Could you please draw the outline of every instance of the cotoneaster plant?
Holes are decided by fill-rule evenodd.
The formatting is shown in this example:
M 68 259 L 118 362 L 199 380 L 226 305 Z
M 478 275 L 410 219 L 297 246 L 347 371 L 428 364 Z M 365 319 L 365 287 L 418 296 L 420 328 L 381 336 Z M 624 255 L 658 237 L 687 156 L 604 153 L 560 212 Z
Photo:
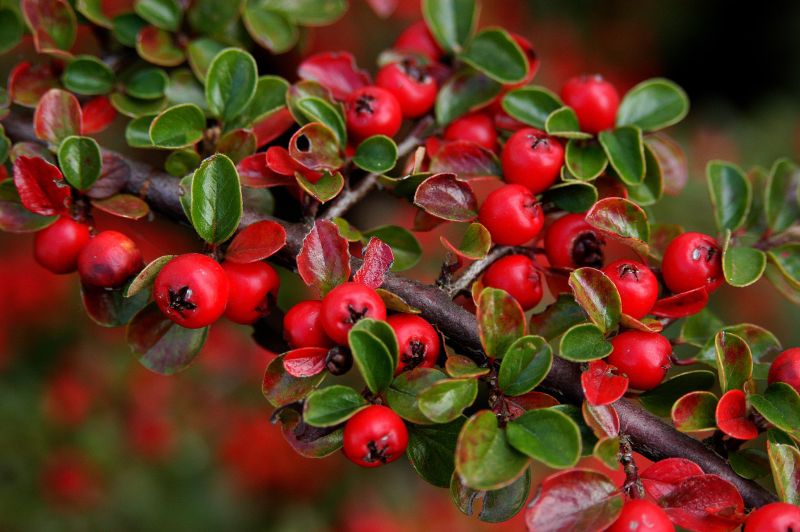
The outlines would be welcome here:
M 266 368 L 262 389 L 288 442 L 305 457 L 320 458 L 342 451 L 355 464 L 371 468 L 406 459 L 423 480 L 448 490 L 463 513 L 496 523 L 521 512 L 531 492 L 532 469 L 552 468 L 524 510 L 529 530 L 629 530 L 639 525 L 660 530 L 787 530 L 796 526 L 800 496 L 800 357 L 759 324 L 724 324 L 705 307 L 719 285 L 749 286 L 765 275 L 789 300 L 800 304 L 800 169 L 781 159 L 768 171 L 713 160 L 706 168 L 716 236 L 649 219 L 648 208 L 685 179 L 686 163 L 681 149 L 663 130 L 686 117 L 689 100 L 680 88 L 666 79 L 646 80 L 624 94 L 598 75 L 577 75 L 556 93 L 532 82 L 540 61 L 526 39 L 497 27 L 478 28 L 475 0 L 422 0 L 423 19 L 403 31 L 391 49 L 381 54 L 375 79 L 342 50 L 302 58 L 291 82 L 264 70 L 261 47 L 278 54 L 294 46 L 305 27 L 329 24 L 345 14 L 345 0 L 251 0 L 242 2 L 151 0 L 112 3 L 24 0 L 4 3 L 2 49 L 11 50 L 22 39 L 35 48 L 36 58 L 14 66 L 3 93 L 0 144 L 0 229 L 35 234 L 35 258 L 54 274 L 79 273 L 85 310 L 102 327 L 127 327 L 127 341 L 145 367 L 166 375 L 185 369 L 200 355 L 210 327 L 221 318 L 253 326 L 256 341 L 280 353 Z M 123 232 L 96 229 L 95 212 L 142 221 L 152 211 L 191 225 L 205 245 L 202 253 L 166 255 L 144 263 L 138 244 Z M 412 228 L 377 223 L 357 228 L 346 219 L 349 210 L 378 188 L 417 209 Z M 414 235 L 445 224 L 462 227 L 460 244 L 441 237 L 442 274 L 432 286 L 399 275 L 420 261 L 422 250 Z M 160 168 L 104 147 L 103 131 L 120 114 L 126 117 L 125 139 L 131 148 L 156 150 L 165 156 Z M 278 309 L 279 277 L 267 261 L 294 271 L 318 297 Z M 77 54 L 76 34 L 91 26 L 100 56 Z M 602 471 L 576 466 L 589 455 L 626 477 L 618 486 Z M 281 191 L 283 218 L 273 217 L 274 191 Z M 494 184 L 488 196 L 474 192 L 478 180 Z M 672 348 L 680 344 L 695 354 L 678 358 Z M 635 452 L 655 462 L 640 470 Z

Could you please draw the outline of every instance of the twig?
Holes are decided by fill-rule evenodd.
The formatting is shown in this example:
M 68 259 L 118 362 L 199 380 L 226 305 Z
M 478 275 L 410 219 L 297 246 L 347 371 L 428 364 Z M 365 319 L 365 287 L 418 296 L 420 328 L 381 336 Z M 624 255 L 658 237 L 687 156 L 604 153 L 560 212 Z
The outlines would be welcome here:
M 515 248 L 507 246 L 496 246 L 483 258 L 472 263 L 449 287 L 445 287 L 450 297 L 453 298 L 461 292 L 469 289 L 473 282 L 494 262 L 505 256 L 515 252 Z

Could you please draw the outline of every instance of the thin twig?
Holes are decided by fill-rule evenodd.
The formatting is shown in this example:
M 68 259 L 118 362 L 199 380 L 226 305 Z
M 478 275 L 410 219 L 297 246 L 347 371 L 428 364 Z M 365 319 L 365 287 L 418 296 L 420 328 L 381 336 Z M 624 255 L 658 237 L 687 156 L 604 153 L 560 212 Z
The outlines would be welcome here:
M 515 248 L 507 246 L 496 246 L 484 258 L 474 262 L 453 282 L 446 289 L 448 294 L 452 298 L 459 294 L 460 292 L 468 290 L 474 281 L 494 262 L 505 256 L 515 252 Z

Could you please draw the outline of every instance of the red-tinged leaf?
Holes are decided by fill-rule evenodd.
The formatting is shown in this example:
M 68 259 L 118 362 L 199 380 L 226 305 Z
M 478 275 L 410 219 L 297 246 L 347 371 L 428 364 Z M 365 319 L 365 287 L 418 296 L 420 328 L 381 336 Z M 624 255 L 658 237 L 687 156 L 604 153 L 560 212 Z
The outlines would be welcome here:
M 719 401 L 715 412 L 717 425 L 719 429 L 730 437 L 742 440 L 751 440 L 759 436 L 758 428 L 748 416 L 748 410 L 745 392 L 737 389 L 729 391 L 722 396 Z
M 386 244 L 378 238 L 372 237 L 369 241 L 364 254 L 363 264 L 355 274 L 353 279 L 354 281 L 368 286 L 374 289 L 380 287 L 383 283 L 386 272 L 388 272 L 394 261 L 394 256 L 391 247 Z
M 324 294 L 336 286 L 348 280 L 351 272 L 349 246 L 348 242 L 340 235 L 337 227 L 333 222 L 326 220 L 317 220 L 314 226 L 304 239 L 302 249 L 297 258 L 298 273 L 307 285 L 314 287 Z
M 277 357 L 268 364 L 262 383 L 262 392 L 266 399 L 275 407 L 280 407 L 299 400 L 306 396 L 320 384 L 327 373 L 321 372 L 310 378 L 295 378 L 285 370 L 282 357 Z
M 457 247 L 453 244 L 444 236 L 440 236 L 440 241 L 446 249 L 461 259 L 474 260 L 478 260 L 484 258 L 488 253 L 491 246 L 491 236 L 488 230 L 481 224 L 473 221 L 467 229 L 462 237 L 461 244 Z
M 320 123 L 312 122 L 299 129 L 292 137 L 289 142 L 289 153 L 292 159 L 307 168 L 319 172 L 329 171 L 333 172 L 343 166 L 344 160 L 340 151 L 336 136 L 332 130 Z
M 8 85 L 9 96 L 12 102 L 27 107 L 35 107 L 44 94 L 51 89 L 61 86 L 59 80 L 50 63 L 34 65 L 26 61 L 15 66 L 9 74 Z
M 243 186 L 254 188 L 266 188 L 292 185 L 296 183 L 294 175 L 283 175 L 276 172 L 268 167 L 264 153 L 259 152 L 245 158 L 237 164 L 237 169 Z
M 303 61 L 298 68 L 298 75 L 301 79 L 315 81 L 328 88 L 337 100 L 344 100 L 355 90 L 368 85 L 371 83 L 368 73 L 358 68 L 354 56 L 347 52 L 323 52 L 312 56 Z
M 587 213 L 585 218 L 587 223 L 603 231 L 611 237 L 629 246 L 642 256 L 646 256 L 648 252 L 649 226 L 646 214 L 640 206 L 624 198 L 612 197 L 598 200 Z
M 22 0 L 20 7 L 33 35 L 34 44 L 38 52 L 51 53 L 68 51 L 75 42 L 77 31 L 77 22 L 75 13 L 67 0 Z
M 596 406 L 592 405 L 587 401 L 583 401 L 582 410 L 583 417 L 586 423 L 592 430 L 598 439 L 611 438 L 618 436 L 620 429 L 620 421 L 619 416 L 615 408 L 611 405 Z
M 428 178 L 419 185 L 414 196 L 414 203 L 429 214 L 445 220 L 461 222 L 468 222 L 473 220 L 477 217 L 478 205 L 474 192 L 468 183 L 458 180 L 454 174 L 437 174 Z
M 517 300 L 503 290 L 492 288 L 484 288 L 480 294 L 478 302 L 477 317 L 481 341 L 487 355 L 496 358 L 502 358 L 510 346 L 519 338 L 525 335 L 527 327 L 525 316 Z
M 126 332 L 126 339 L 133 352 L 139 356 L 139 361 L 151 371 L 164 375 L 170 375 L 186 369 L 195 361 L 207 338 L 208 327 L 197 329 L 186 329 L 173 322 L 163 314 L 155 304 L 151 303 L 135 315 L 131 321 Z M 143 291 L 130 298 L 124 298 L 127 303 L 140 299 L 147 302 L 147 291 Z
M 541 484 L 538 492 L 526 510 L 525 519 L 528 530 L 536 531 L 585 530 L 603 530 L 617 519 L 623 505 L 623 496 L 607 476 L 595 471 L 575 469 L 548 476 Z
M 716 428 L 715 411 L 718 402 L 717 398 L 713 393 L 705 391 L 694 391 L 683 396 L 674 403 L 671 413 L 671 417 L 675 428 L 683 432 L 694 432 L 712 429 Z
M 722 330 L 715 335 L 714 342 L 721 389 L 725 392 L 736 389 L 743 389 L 747 382 L 751 378 L 753 369 L 753 359 L 751 351 L 744 339 L 731 332 Z
M 285 133 L 295 122 L 293 117 L 286 107 L 282 107 L 272 112 L 259 118 L 251 126 L 252 130 L 256 137 L 256 143 L 259 148 L 273 141 Z
M 324 348 L 309 347 L 292 350 L 282 356 L 283 366 L 286 372 L 293 377 L 300 378 L 310 377 L 320 374 L 325 368 L 326 357 L 328 350 Z
M 372 9 L 379 17 L 384 19 L 390 17 L 394 12 L 398 6 L 399 0 L 367 0 L 367 2 Z
M 14 183 L 19 193 L 22 204 L 33 213 L 45 216 L 52 216 L 65 212 L 70 203 L 70 187 L 66 184 L 60 171 L 56 166 L 39 157 L 31 157 L 21 156 L 16 159 L 13 169 Z
M 780 443 L 769 438 L 767 439 L 767 448 L 771 471 L 775 483 L 776 491 L 781 501 L 788 502 L 796 505 L 800 505 L 800 451 L 796 446 L 789 443 Z
M 611 404 L 623 396 L 628 387 L 628 377 L 620 373 L 616 367 L 608 364 L 602 360 L 596 360 L 589 363 L 588 369 L 583 372 L 581 376 L 581 384 L 587 400 L 593 405 L 598 406 Z
M 125 187 L 130 177 L 131 169 L 127 162 L 118 155 L 107 152 L 102 154 L 102 168 L 100 177 L 98 179 L 86 193 L 90 198 L 99 199 L 107 198 L 121 192 Z
M 154 26 L 146 26 L 138 32 L 136 39 L 136 47 L 137 51 L 142 58 L 151 63 L 161 66 L 176 66 L 182 63 L 185 59 L 184 51 L 175 44 L 171 33 Z
M 617 327 L 621 316 L 621 299 L 616 287 L 609 277 L 603 271 L 590 267 L 581 267 L 570 274 L 568 283 L 574 294 L 576 302 L 586 311 L 590 319 L 602 331 L 606 333 Z
M 342 445 L 343 432 L 341 428 L 333 431 L 329 428 L 322 428 L 312 427 L 303 423 L 302 414 L 290 408 L 275 412 L 281 424 L 283 436 L 295 451 L 302 456 L 309 458 L 323 458 L 341 449 Z
M 660 333 L 663 329 L 663 324 L 657 320 L 649 318 L 646 318 L 640 321 L 628 315 L 623 313 L 620 318 L 620 325 L 627 329 L 632 329 L 647 332 L 653 332 Z
M 707 292 L 704 287 L 695 289 L 658 300 L 655 304 L 650 313 L 658 317 L 671 318 L 680 318 L 696 314 L 702 310 L 707 305 L 709 297 Z
M 275 221 L 265 220 L 253 223 L 241 230 L 234 238 L 227 249 L 225 258 L 231 262 L 244 263 L 250 263 L 266 259 L 285 246 L 286 240 L 286 232 L 283 226 Z
M 139 197 L 129 194 L 117 194 L 107 198 L 93 200 L 92 205 L 96 208 L 111 215 L 127 219 L 136 220 L 142 219 L 148 215 L 150 211 L 148 204 Z
M 216 148 L 219 153 L 224 153 L 236 163 L 255 153 L 256 149 L 256 138 L 252 130 L 239 128 L 231 131 L 223 135 L 218 142 Z
M 51 89 L 42 97 L 37 106 L 34 116 L 34 131 L 37 138 L 57 145 L 65 138 L 72 135 L 79 135 L 81 131 L 82 113 L 79 102 L 75 96 L 68 92 L 60 89 Z
M 292 158 L 287 149 L 280 146 L 272 146 L 266 152 L 266 164 L 272 171 L 281 175 L 294 177 L 294 175 L 298 168 L 298 163 Z
M 502 169 L 497 156 L 489 150 L 473 142 L 460 140 L 443 144 L 432 159 L 430 169 L 431 173 L 452 173 L 462 179 L 471 177 L 502 176 Z
M 660 166 L 664 185 L 664 193 L 670 195 L 677 195 L 681 192 L 688 181 L 688 167 L 685 155 L 681 146 L 670 137 L 662 132 L 660 132 L 647 136 L 645 142 L 652 151 L 656 158 Z
M 542 408 L 547 408 L 560 404 L 555 398 L 543 392 L 531 391 L 524 395 L 513 397 L 505 397 L 495 403 L 492 409 L 496 415 L 505 415 L 510 420 L 516 419 L 527 411 Z
M 117 110 L 113 107 L 109 98 L 105 96 L 98 96 L 86 102 L 82 108 L 82 135 L 90 135 L 100 132 L 107 128 L 113 122 L 117 115 Z
M 695 463 L 689 460 L 681 458 L 668 458 L 657 462 L 640 472 L 640 476 L 647 494 L 652 498 L 657 500 L 668 495 L 683 481 L 691 477 L 703 475 L 703 470 Z
M 672 521 L 677 525 L 690 530 L 700 530 L 704 532 L 726 532 L 734 529 L 744 521 L 744 504 L 741 496 L 734 485 L 718 476 L 710 474 L 690 477 L 682 481 L 667 495 L 658 500 L 659 505 L 664 509 Z

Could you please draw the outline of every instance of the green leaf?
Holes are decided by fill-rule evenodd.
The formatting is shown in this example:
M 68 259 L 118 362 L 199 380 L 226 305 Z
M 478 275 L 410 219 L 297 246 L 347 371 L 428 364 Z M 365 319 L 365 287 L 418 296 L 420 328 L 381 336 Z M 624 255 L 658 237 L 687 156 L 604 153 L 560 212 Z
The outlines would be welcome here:
M 399 358 L 399 347 L 397 338 L 393 328 L 385 321 L 365 318 L 358 321 L 353 327 L 353 329 L 366 331 L 372 334 L 382 342 L 391 356 L 393 363 L 393 367 L 397 367 Z
M 719 370 L 720 385 L 723 393 L 736 389 L 742 389 L 747 381 L 752 376 L 753 364 L 752 354 L 748 345 L 742 338 L 730 332 L 720 331 L 714 338 L 717 360 L 717 366 Z
M 544 408 L 529 411 L 509 423 L 506 429 L 509 443 L 520 452 L 550 467 L 561 469 L 574 466 L 580 457 L 581 445 L 581 439 L 578 426 L 566 415 L 556 410 Z
M 794 445 L 778 443 L 768 441 L 767 446 L 769 462 L 777 493 L 781 501 L 796 505 L 800 505 L 800 450 Z
M 124 291 L 124 296 L 127 298 L 131 297 L 144 290 L 150 288 L 153 284 L 157 275 L 164 266 L 176 256 L 174 255 L 164 255 L 152 261 L 144 267 L 140 273 L 133 279 Z
M 187 57 L 192 71 L 201 82 L 205 83 L 207 73 L 211 63 L 218 53 L 225 49 L 224 45 L 210 38 L 202 37 L 201 38 L 192 40 L 187 47 Z
M 505 431 L 499 427 L 497 418 L 492 411 L 484 410 L 472 416 L 464 425 L 458 439 L 455 457 L 456 470 L 462 482 L 467 486 L 476 490 L 496 490 L 512 484 L 528 467 L 529 459 L 509 445 Z
M 720 230 L 729 230 L 734 231 L 740 227 L 746 220 L 752 199 L 752 187 L 742 170 L 735 165 L 721 161 L 710 161 L 706 168 L 707 183 L 717 225 Z
M 571 139 L 589 139 L 593 136 L 587 133 L 581 132 L 577 116 L 572 108 L 564 106 L 554 111 L 547 117 L 545 124 L 545 129 L 547 133 L 553 136 Z
M 608 165 L 608 159 L 603 148 L 596 139 L 592 139 L 588 140 L 572 139 L 566 144 L 565 158 L 566 166 L 570 173 L 580 180 L 593 180 L 602 174 Z
M 318 201 L 324 204 L 338 196 L 344 186 L 344 178 L 340 172 L 331 173 L 326 171 L 322 175 L 315 183 L 308 181 L 302 173 L 296 171 L 295 175 L 298 185 L 306 192 Z
M 227 156 L 220 154 L 215 154 L 203 161 L 200 166 L 194 173 L 191 189 L 191 221 L 198 234 L 207 242 L 211 244 L 218 244 L 224 242 L 234 233 L 238 226 L 242 215 L 243 207 L 242 196 L 238 173 L 233 163 Z
M 744 478 L 755 480 L 769 475 L 770 471 L 770 464 L 769 459 L 766 453 L 760 449 L 749 448 L 730 453 L 728 457 L 729 464 L 736 474 Z
M 145 67 L 134 71 L 123 79 L 124 87 L 125 92 L 132 97 L 142 99 L 157 99 L 163 97 L 170 81 L 165 71 L 161 68 L 149 67 Z
M 664 417 L 669 416 L 675 402 L 681 397 L 694 390 L 703 391 L 711 390 L 717 378 L 713 372 L 705 370 L 696 370 L 677 375 L 665 381 L 653 389 L 645 392 L 638 397 L 640 401 L 645 408 L 657 416 Z
M 664 191 L 664 182 L 660 164 L 654 153 L 646 142 L 644 148 L 646 170 L 644 179 L 640 185 L 626 185 L 630 198 L 638 204 L 646 206 L 654 204 L 660 200 Z
M 317 388 L 324 379 L 327 372 L 321 372 L 315 376 L 303 378 L 294 377 L 287 373 L 284 367 L 282 357 L 276 357 L 268 364 L 262 383 L 262 392 L 265 397 L 274 407 L 278 407 L 293 403 L 305 397 L 312 391 Z
M 559 183 L 549 188 L 543 193 L 542 198 L 543 203 L 552 203 L 561 209 L 573 213 L 581 213 L 585 212 L 594 205 L 598 199 L 598 189 L 591 183 L 587 183 L 576 181 Z
M 263 7 L 275 10 L 281 12 L 298 23 L 305 26 L 321 26 L 331 24 L 341 17 L 346 12 L 348 5 L 347 0 L 263 0 Z
M 609 437 L 600 439 L 595 444 L 593 450 L 593 456 L 602 462 L 607 468 L 614 470 L 619 467 L 618 459 L 620 447 L 620 437 Z
M 766 267 L 767 256 L 763 251 L 749 247 L 736 247 L 726 246 L 723 253 L 722 265 L 725 278 L 728 284 L 737 287 L 744 287 L 752 284 L 759 280 L 763 274 Z
M 258 44 L 276 54 L 284 53 L 292 48 L 297 42 L 299 38 L 299 31 L 297 25 L 283 13 L 264 7 L 268 0 L 245 0 L 242 19 L 249 34 Z
M 548 340 L 552 340 L 567 331 L 570 327 L 586 321 L 587 316 L 581 307 L 577 304 L 572 296 L 567 294 L 559 294 L 555 302 L 551 304 L 541 313 L 532 315 L 530 323 L 530 333 L 541 336 Z
M 389 171 L 396 165 L 397 159 L 397 147 L 394 141 L 390 138 L 383 135 L 376 135 L 366 139 L 360 143 L 356 151 L 353 161 L 358 167 L 369 172 L 378 173 L 384 173 Z
M 630 185 L 641 184 L 645 176 L 645 160 L 641 128 L 630 126 L 624 126 L 616 129 L 603 131 L 598 134 L 598 138 L 613 168 L 624 183 Z
M 92 56 L 78 56 L 68 64 L 62 75 L 62 82 L 67 89 L 74 93 L 84 95 L 94 95 L 105 94 L 109 92 L 113 89 L 115 78 L 113 71 L 104 63 L 98 59 Z
M 684 395 L 675 402 L 671 411 L 671 418 L 676 429 L 683 432 L 693 432 L 707 430 L 716 428 L 716 423 L 715 412 L 718 401 L 717 397 L 713 393 L 706 391 L 694 391 Z
M 245 110 L 255 94 L 258 75 L 257 67 L 254 59 L 249 53 L 237 48 L 227 48 L 217 54 L 209 67 L 206 80 L 205 90 L 206 100 L 212 113 L 224 122 L 232 120 Z
M 12 49 L 18 45 L 24 34 L 24 26 L 18 11 L 10 6 L 0 7 L 0 53 L 4 53 Z
M 477 8 L 475 0 L 422 0 L 422 13 L 428 27 L 436 40 L 445 51 L 458 53 L 470 37 L 477 22 Z
M 425 426 L 415 425 L 408 426 L 409 438 L 406 454 L 412 466 L 422 479 L 435 486 L 445 488 L 449 486 L 455 469 L 454 458 L 458 436 L 466 418 L 461 417 L 449 423 Z
M 209 328 L 189 329 L 181 327 L 163 315 L 155 303 L 151 303 L 137 314 L 128 326 L 126 333 L 126 339 L 133 352 L 139 357 L 140 363 L 151 371 L 164 375 L 170 375 L 186 369 L 195 360 L 206 340 Z
M 102 167 L 102 160 L 100 150 L 96 141 L 90 137 L 70 136 L 63 140 L 58 150 L 58 161 L 65 180 L 71 185 L 79 190 L 86 190 L 91 187 L 100 176 Z
M 238 127 L 250 127 L 255 123 L 272 113 L 286 105 L 286 95 L 289 85 L 286 80 L 278 76 L 267 75 L 259 77 L 256 87 L 256 92 L 254 97 L 246 109 L 237 118 L 233 123 Z
M 436 382 L 448 378 L 443 372 L 434 368 L 419 367 L 407 372 L 403 372 L 394 379 L 386 392 L 387 403 L 400 417 L 416 424 L 429 424 L 433 423 L 419 410 L 418 398 L 419 394 Z
M 781 344 L 773 333 L 759 326 L 751 324 L 745 323 L 724 327 L 714 331 L 711 336 L 696 356 L 697 359 L 712 366 L 716 366 L 717 360 L 714 334 L 720 330 L 732 333 L 745 341 L 750 348 L 753 360 L 756 362 L 770 360 L 772 355 L 776 355 L 781 349 Z
M 391 355 L 385 344 L 376 336 L 365 330 L 360 330 L 353 328 L 348 335 L 349 344 L 357 367 L 369 389 L 374 393 L 379 393 L 385 390 L 392 381 L 395 368 Z
M 511 91 L 502 98 L 502 107 L 511 117 L 533 127 L 544 130 L 546 122 L 549 116 L 563 105 L 556 95 L 544 87 L 529 86 Z
M 519 338 L 526 334 L 526 322 L 524 313 L 516 299 L 503 290 L 495 288 L 483 288 L 478 301 L 477 316 L 481 341 L 487 355 L 496 358 L 502 358 L 510 346 Z
M 773 248 L 767 252 L 770 260 L 777 268 L 789 284 L 795 288 L 800 289 L 800 243 L 791 243 Z
M 766 420 L 795 438 L 800 437 L 800 395 L 789 385 L 781 382 L 777 382 L 769 386 L 762 395 L 756 394 L 748 396 L 750 403 Z
M 341 109 L 320 98 L 315 97 L 301 98 L 297 103 L 297 107 L 305 114 L 309 121 L 321 123 L 329 128 L 335 134 L 340 147 L 345 147 L 347 143 L 347 135 L 345 121 Z
M 123 294 L 124 290 L 120 288 L 111 290 L 81 285 L 81 298 L 85 310 L 90 319 L 100 326 L 110 328 L 123 326 L 129 323 L 137 313 L 147 306 L 150 293 L 144 292 L 131 298 L 125 298 Z
M 684 342 L 694 346 L 701 347 L 723 327 L 723 322 L 707 309 L 703 309 L 702 311 L 686 318 L 681 326 L 679 338 Z
M 155 118 L 155 115 L 147 115 L 141 117 L 135 118 L 127 124 L 125 132 L 125 138 L 128 145 L 134 148 L 152 148 L 153 144 L 150 135 L 150 126 Z
M 611 353 L 613 349 L 612 345 L 606 341 L 603 332 L 595 325 L 591 323 L 582 323 L 572 327 L 564 333 L 559 343 L 559 357 L 575 362 L 586 362 L 603 358 Z
M 634 203 L 623 198 L 610 197 L 599 200 L 587 213 L 585 219 L 592 226 L 608 233 L 614 238 L 631 247 L 641 255 L 646 256 L 648 252 L 648 243 L 650 236 L 650 229 L 645 211 Z
M 464 379 L 449 379 L 439 380 L 423 391 L 418 397 L 418 406 L 423 415 L 435 423 L 448 423 L 461 416 L 461 412 L 475 401 L 478 389 L 477 380 L 472 378 Z
M 491 368 L 478 366 L 472 359 L 462 355 L 449 355 L 445 362 L 445 370 L 452 378 L 473 378 L 485 375 L 491 372 Z
M 653 131 L 667 127 L 680 121 L 688 114 L 689 102 L 686 93 L 676 84 L 668 80 L 660 78 L 654 78 L 640 83 L 633 88 L 624 96 L 617 113 L 616 126 L 637 126 L 645 131 Z
M 572 289 L 576 300 L 586 312 L 590 319 L 603 333 L 607 333 L 616 328 L 622 315 L 620 295 L 615 285 L 602 271 L 588 267 L 583 267 L 571 272 L 569 279 L 569 285 Z
M 482 521 L 492 523 L 501 523 L 507 521 L 516 515 L 523 507 L 528 498 L 531 485 L 531 477 L 530 468 L 526 468 L 524 474 L 509 485 L 498 490 L 473 490 L 462 483 L 457 475 L 453 475 L 450 487 L 451 498 L 461 512 L 468 516 L 472 516 L 479 506 L 481 512 L 476 516 Z
M 120 92 L 116 92 L 111 95 L 110 99 L 113 106 L 119 113 L 132 118 L 136 118 L 149 115 L 155 115 L 162 111 L 167 105 L 167 99 L 163 98 L 151 100 L 145 100 L 131 97 Z
M 320 427 L 328 427 L 337 425 L 345 421 L 358 411 L 368 406 L 367 401 L 353 389 L 347 386 L 339 385 L 333 385 L 328 387 L 316 390 L 310 393 L 305 401 L 303 411 L 303 420 L 310 425 Z
M 479 260 L 485 257 L 488 253 L 491 247 L 491 236 L 488 230 L 481 224 L 477 222 L 472 222 L 467 228 L 463 235 L 460 245 L 456 247 L 448 240 L 443 236 L 439 237 L 442 244 L 451 252 L 460 257 L 472 260 Z
M 421 258 L 422 254 L 422 249 L 419 243 L 412 233 L 399 226 L 388 225 L 382 226 L 363 233 L 366 238 L 375 237 L 379 239 L 391 247 L 394 255 L 394 262 L 390 271 L 397 272 L 407 270 L 415 266 Z
M 490 103 L 500 92 L 502 85 L 477 71 L 465 70 L 450 78 L 441 88 L 438 93 L 435 105 L 435 114 L 438 125 L 444 126 L 461 116 L 478 109 Z
M 141 30 L 149 24 L 146 21 L 134 13 L 125 13 L 114 18 L 112 22 L 112 32 L 114 37 L 122 44 L 129 47 L 136 47 L 136 37 Z
M 156 65 L 168 67 L 178 66 L 185 61 L 185 53 L 176 40 L 176 35 L 151 25 L 146 25 L 138 33 L 136 39 L 136 49 L 139 56 L 147 61 Z
M 525 394 L 537 386 L 549 373 L 552 363 L 552 350 L 545 339 L 539 336 L 524 336 L 513 343 L 506 352 L 502 360 L 498 374 L 498 387 L 506 396 L 517 396 Z
M 769 175 L 765 191 L 764 205 L 768 224 L 773 233 L 779 233 L 787 229 L 800 218 L 800 202 L 797 198 L 800 188 L 800 169 L 793 163 L 786 159 L 779 159 L 773 166 Z
M 468 42 L 464 50 L 460 55 L 460 59 L 498 82 L 505 84 L 511 84 L 521 82 L 527 77 L 529 68 L 528 61 L 522 49 L 505 30 L 498 28 L 488 28 L 481 31 Z
M 167 109 L 160 113 L 150 124 L 149 132 L 150 138 L 154 146 L 167 149 L 177 149 L 193 145 L 202 140 L 205 131 L 206 119 L 202 110 L 194 104 L 181 104 Z
M 289 152 L 292 158 L 305 167 L 318 172 L 334 172 L 344 165 L 343 151 L 337 143 L 336 135 L 331 129 L 319 122 L 313 122 L 307 124 L 295 132 L 289 142 Z
M 177 0 L 137 0 L 134 4 L 134 10 L 140 17 L 156 27 L 169 31 L 177 31 L 180 27 L 182 16 L 182 9 Z

